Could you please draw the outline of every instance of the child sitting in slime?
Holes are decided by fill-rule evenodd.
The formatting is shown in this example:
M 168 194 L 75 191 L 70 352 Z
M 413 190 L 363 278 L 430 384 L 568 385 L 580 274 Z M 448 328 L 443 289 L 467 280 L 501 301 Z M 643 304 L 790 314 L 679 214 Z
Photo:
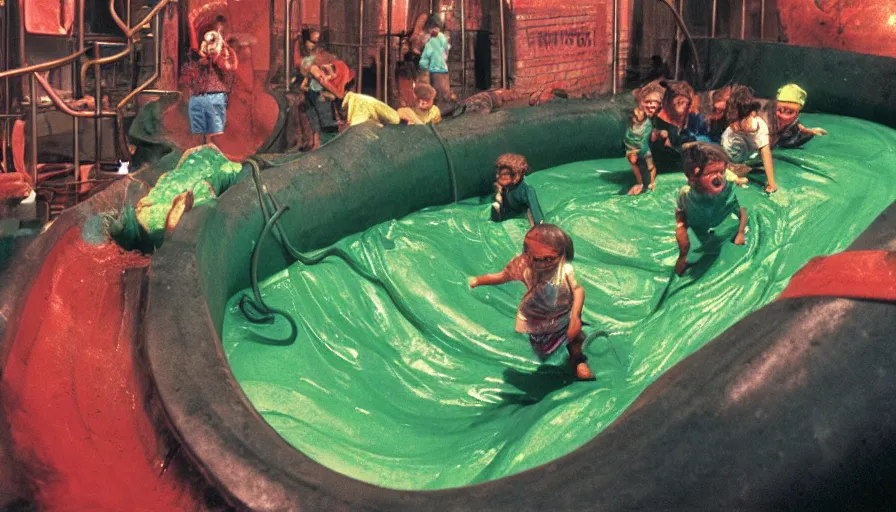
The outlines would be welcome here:
M 703 246 L 703 252 L 717 248 L 720 244 L 733 239 L 734 244 L 742 246 L 745 242 L 745 231 L 747 223 L 746 208 L 740 207 L 735 194 L 735 187 L 732 183 L 737 178 L 731 171 L 727 170 L 728 160 L 726 153 L 718 146 L 710 143 L 699 142 L 693 144 L 684 150 L 684 171 L 689 183 L 680 190 L 675 214 L 676 222 L 676 237 L 680 252 L 675 267 L 676 274 L 683 275 L 687 265 L 687 257 L 690 247 L 688 228 L 692 229 Z
M 541 224 L 544 220 L 543 215 L 535 190 L 523 181 L 523 176 L 531 171 L 525 157 L 517 154 L 507 153 L 500 156 L 496 161 L 495 202 L 492 203 L 491 220 L 497 222 L 526 212 L 531 226 Z
M 656 169 L 650 148 L 650 143 L 653 130 L 652 118 L 658 110 L 664 94 L 664 88 L 656 82 L 651 82 L 632 92 L 639 105 L 635 108 L 623 140 L 626 150 L 626 156 L 632 167 L 637 183 L 628 191 L 628 195 L 637 195 L 644 191 L 644 181 L 639 168 L 639 162 L 643 161 L 650 176 L 648 187 L 651 190 L 655 190 Z
M 571 263 L 574 255 L 573 242 L 563 230 L 551 224 L 539 224 L 529 230 L 524 239 L 523 253 L 513 258 L 501 272 L 469 278 L 468 282 L 471 289 L 484 285 L 498 285 L 512 281 L 522 281 L 527 289 L 518 309 L 515 326 L 517 332 L 529 334 L 530 344 L 538 356 L 544 360 L 566 342 L 569 355 L 569 362 L 579 380 L 596 380 L 586 361 L 587 359 L 582 350 L 585 341 L 581 317 L 585 295 L 583 287 L 576 281 Z

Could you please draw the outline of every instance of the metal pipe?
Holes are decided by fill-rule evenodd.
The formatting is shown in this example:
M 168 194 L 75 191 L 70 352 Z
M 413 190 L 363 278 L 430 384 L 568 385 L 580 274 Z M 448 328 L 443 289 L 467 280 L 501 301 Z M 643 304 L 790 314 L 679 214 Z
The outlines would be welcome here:
M 392 38 L 392 0 L 386 0 L 387 6 L 386 35 L 385 59 L 384 64 L 385 72 L 383 80 L 383 95 L 384 103 L 389 103 L 389 79 L 391 72 L 390 61 Z
M 96 113 L 87 111 L 75 111 L 62 99 L 51 85 L 40 75 L 36 74 L 29 75 L 34 77 L 47 94 L 54 105 L 58 109 L 62 112 L 68 115 L 83 118 L 93 119 Z M 101 111 L 101 117 L 115 117 L 116 111 Z
M 99 66 L 113 62 L 125 56 L 133 50 L 133 43 L 129 42 L 124 50 L 108 57 L 99 57 L 99 49 L 102 43 L 94 42 L 95 54 L 97 58 L 85 62 L 82 67 L 80 75 L 82 83 L 86 81 L 86 77 L 90 67 L 97 65 Z M 96 67 L 97 71 L 100 67 Z
M 62 58 L 38 64 L 18 68 L 0 72 L 0 78 L 12 77 L 26 75 L 35 72 L 40 72 L 69 63 L 77 59 L 85 53 L 86 53 L 86 49 L 84 49 Z
M 290 87 L 291 74 L 292 68 L 291 50 L 292 34 L 292 26 L 291 22 L 292 12 L 292 0 L 285 0 L 285 12 L 284 35 L 284 90 L 288 91 Z
M 2 139 L 0 139 L 0 159 L 5 165 L 7 152 L 6 151 L 10 129 L 8 116 L 11 108 L 10 87 L 9 77 L 4 80 L 4 91 L 3 100 L 4 104 L 3 117 L 3 126 Z M 5 12 L 3 19 L 2 41 L 3 45 L 3 67 L 11 67 L 10 37 L 9 37 L 11 4 L 6 4 L 3 8 Z M 2 169 L 7 171 L 10 169 Z
M 746 29 L 746 4 L 747 0 L 741 0 L 742 5 L 741 20 L 741 39 L 745 41 Z
M 503 90 L 507 88 L 507 82 L 506 77 L 507 73 L 505 40 L 506 36 L 505 31 L 504 8 L 504 0 L 498 0 L 499 4 L 500 26 L 500 39 L 499 43 L 501 63 L 501 82 Z
M 681 47 L 681 43 L 682 33 L 680 27 L 676 27 L 676 40 L 675 38 L 676 45 L 674 76 L 675 81 L 679 79 L 680 65 Z M 682 13 L 683 13 L 684 0 L 679 0 L 679 5 L 678 9 L 679 15 L 683 17 Z
M 29 156 L 30 160 L 28 163 L 33 178 L 33 182 L 36 186 L 38 182 L 38 174 L 37 167 L 38 163 L 37 148 L 37 113 L 38 97 L 35 79 L 36 73 L 29 74 L 29 87 L 31 99 L 30 106 L 29 130 L 30 140 Z
M 159 33 L 162 20 L 156 19 L 153 27 L 154 69 L 153 74 L 142 84 L 129 93 L 117 104 L 115 112 L 116 120 L 119 131 L 118 144 L 120 145 L 119 152 L 123 160 L 130 161 L 130 152 L 126 151 L 127 147 L 127 139 L 123 128 L 124 126 L 122 109 L 134 98 L 140 94 L 159 78 L 162 63 L 161 61 L 160 40 Z M 168 0 L 162 0 L 163 3 Z
M 73 163 L 74 173 L 73 180 L 76 184 L 74 190 L 75 203 L 79 203 L 79 188 L 77 185 L 80 177 L 79 173 L 80 165 L 80 117 L 72 116 L 73 140 Z M 85 4 L 84 0 L 80 0 L 77 5 L 77 38 L 78 50 L 84 49 L 84 12 Z M 81 87 L 82 81 L 79 81 L 79 61 L 72 63 L 73 97 L 81 97 Z
M 618 1 L 620 0 L 613 0 L 612 7 L 613 26 L 612 29 L 612 46 L 613 50 L 612 61 L 612 96 L 617 94 L 619 48 L 618 47 L 618 8 L 619 10 Z
M 85 48 L 85 0 L 79 0 L 78 13 L 78 51 L 83 51 Z M 77 97 L 81 97 L 81 82 L 77 82 L 74 86 L 73 91 Z M 76 67 L 81 66 L 80 62 L 72 66 Z M 75 77 L 77 77 L 78 73 L 75 73 Z
M 95 117 L 94 121 L 95 137 L 95 165 L 94 172 L 99 173 L 101 169 L 102 145 L 102 122 L 100 115 L 102 108 L 102 89 L 101 68 L 100 59 L 96 59 L 95 70 Z M 100 44 L 94 41 L 94 53 L 97 57 L 100 53 Z
M 359 0 L 359 39 L 358 56 L 357 75 L 356 79 L 357 85 L 357 91 L 360 95 L 362 91 L 363 56 L 364 40 L 364 0 Z
M 176 95 L 180 96 L 182 93 L 176 90 L 152 89 L 143 89 L 140 94 L 149 95 Z
M 711 29 L 710 38 L 716 38 L 717 14 L 717 6 L 718 0 L 712 0 L 712 10 Z
M 460 18 L 461 40 L 461 76 L 462 74 L 461 98 L 466 98 L 467 78 L 466 36 L 465 0 L 460 0 Z M 450 74 L 448 79 L 450 85 Z
M 760 41 L 764 40 L 765 17 L 766 7 L 766 0 L 760 0 Z
M 144 25 L 148 23 L 160 12 L 170 4 L 177 3 L 179 0 L 162 0 L 140 21 L 133 27 L 131 27 L 122 20 L 117 13 L 115 6 L 116 0 L 110 0 L 109 3 L 110 14 L 115 22 L 124 33 L 125 37 L 130 38 L 134 36 Z

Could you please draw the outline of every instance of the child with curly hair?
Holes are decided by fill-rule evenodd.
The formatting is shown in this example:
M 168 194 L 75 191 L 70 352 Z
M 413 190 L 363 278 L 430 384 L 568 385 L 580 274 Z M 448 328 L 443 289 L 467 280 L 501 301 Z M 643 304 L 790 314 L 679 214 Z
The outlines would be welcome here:
M 491 220 L 497 222 L 526 213 L 531 226 L 542 224 L 544 217 L 535 190 L 524 181 L 524 176 L 531 171 L 525 156 L 509 153 L 500 156 L 495 163 L 496 167 L 495 200 L 492 204 Z

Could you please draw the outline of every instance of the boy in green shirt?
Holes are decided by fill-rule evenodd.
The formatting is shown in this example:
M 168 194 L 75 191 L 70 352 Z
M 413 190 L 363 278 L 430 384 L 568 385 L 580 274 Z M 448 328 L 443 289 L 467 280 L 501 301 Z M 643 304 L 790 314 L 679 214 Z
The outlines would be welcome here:
M 523 181 L 523 176 L 531 171 L 526 159 L 522 155 L 507 153 L 500 156 L 496 162 L 496 190 L 495 201 L 492 205 L 491 216 L 492 221 L 500 222 L 507 218 L 514 217 L 526 212 L 531 226 L 543 223 L 544 217 L 534 189 Z
M 687 265 L 687 257 L 690 247 L 688 228 L 692 230 L 704 247 L 704 251 L 716 249 L 724 242 L 731 241 L 737 245 L 744 245 L 747 220 L 746 208 L 740 207 L 736 197 L 734 181 L 738 178 L 727 168 L 729 161 L 725 152 L 720 146 L 708 143 L 697 142 L 684 150 L 684 171 L 689 183 L 680 190 L 675 214 L 676 220 L 676 237 L 680 252 L 675 267 L 676 274 L 683 275 Z

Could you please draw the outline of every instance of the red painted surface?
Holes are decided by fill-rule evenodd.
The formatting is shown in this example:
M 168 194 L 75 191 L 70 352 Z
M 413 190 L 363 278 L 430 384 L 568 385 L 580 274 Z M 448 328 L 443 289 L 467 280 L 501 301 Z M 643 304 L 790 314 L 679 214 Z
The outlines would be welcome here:
M 789 43 L 797 45 L 832 48 L 847 51 L 892 57 L 896 57 L 896 0 L 777 0 L 779 15 L 782 27 Z
M 166 90 L 173 90 L 177 89 L 177 77 L 179 66 L 178 58 L 180 45 L 179 34 L 179 29 L 180 17 L 177 3 L 168 7 L 162 19 L 163 20 L 161 48 L 162 55 L 159 79 L 154 83 L 154 88 Z
M 608 3 L 604 0 L 524 0 L 514 3 L 513 14 L 513 42 L 516 57 L 514 87 L 522 92 L 533 92 L 546 84 L 555 82 L 572 94 L 602 90 L 610 80 L 607 25 Z
M 67 35 L 71 34 L 74 19 L 75 7 L 75 0 L 21 0 L 24 4 L 25 29 L 29 34 L 50 35 Z
M 139 313 L 139 296 L 123 297 L 122 276 L 126 269 L 145 269 L 150 261 L 145 256 L 123 252 L 111 243 L 93 247 L 82 240 L 80 229 L 74 228 L 61 238 L 44 262 L 42 270 L 32 286 L 14 336 L 2 378 L 2 398 L 20 468 L 35 489 L 37 510 L 177 511 L 202 509 L 194 492 L 180 477 L 179 459 L 163 475 L 162 468 L 167 448 L 149 420 L 147 397 L 135 360 L 134 332 Z
M 880 251 L 849 251 L 826 257 L 814 258 L 807 265 L 791 278 L 787 288 L 779 298 L 789 298 L 809 296 L 828 296 L 878 300 L 896 302 L 896 252 Z

